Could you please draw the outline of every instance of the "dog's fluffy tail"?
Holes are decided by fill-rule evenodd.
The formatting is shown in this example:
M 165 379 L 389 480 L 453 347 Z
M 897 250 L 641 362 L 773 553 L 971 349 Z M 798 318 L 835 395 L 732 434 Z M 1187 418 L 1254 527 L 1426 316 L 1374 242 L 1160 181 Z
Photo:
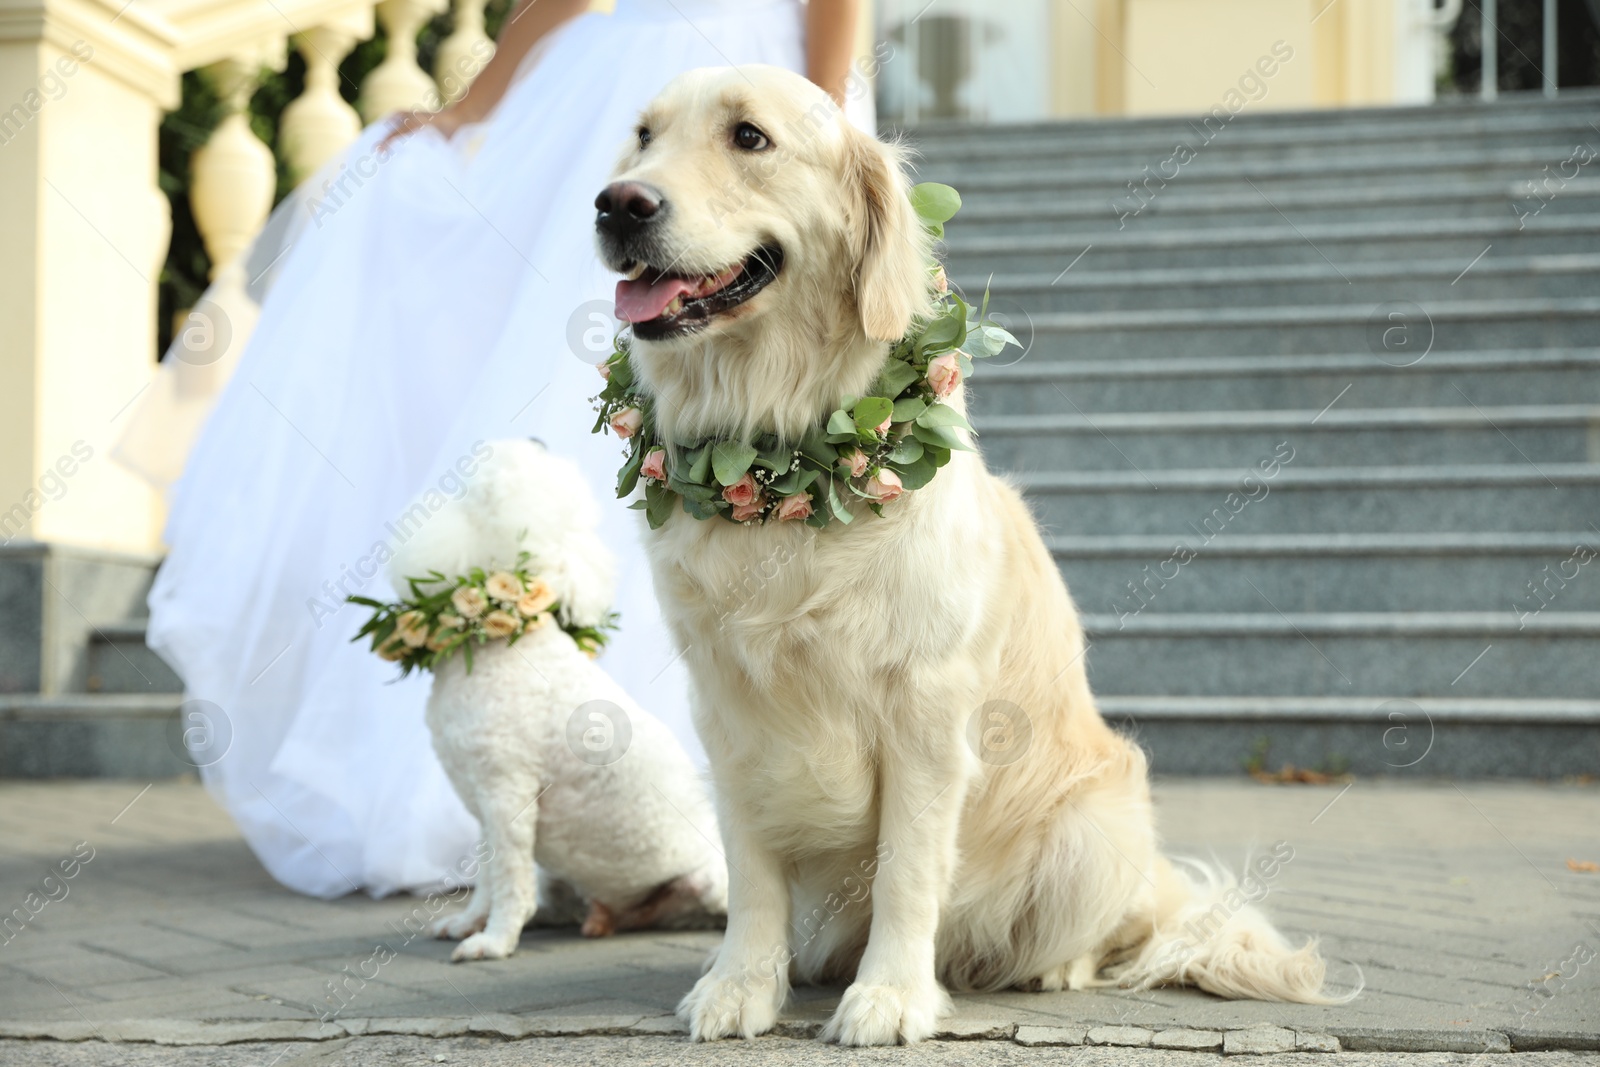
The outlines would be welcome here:
M 1265 895 L 1266 881 L 1252 873 L 1242 882 L 1216 865 L 1184 860 L 1195 874 L 1180 869 L 1164 856 L 1157 863 L 1157 902 L 1151 932 L 1117 976 L 1120 986 L 1138 988 L 1180 984 L 1196 986 L 1221 997 L 1325 1004 L 1349 1002 L 1360 990 L 1360 986 L 1346 995 L 1331 995 L 1324 990 L 1326 966 L 1314 938 L 1296 949 L 1255 904 Z

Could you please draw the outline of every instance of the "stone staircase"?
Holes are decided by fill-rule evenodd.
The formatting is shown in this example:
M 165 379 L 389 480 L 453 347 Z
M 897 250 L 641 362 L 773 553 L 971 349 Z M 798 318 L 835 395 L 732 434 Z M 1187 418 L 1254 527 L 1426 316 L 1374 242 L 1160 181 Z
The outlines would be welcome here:
M 1245 765 L 1384 773 L 1551 777 L 1600 773 L 1600 493 L 1600 161 L 1577 165 L 1576 146 L 1600 152 L 1600 94 L 1400 109 L 1241 115 L 1211 137 L 1183 119 L 913 129 L 921 177 L 957 185 L 966 203 L 948 238 L 950 276 L 969 295 L 991 286 L 994 308 L 1027 346 L 979 369 L 971 400 L 985 453 L 1026 488 L 1090 630 L 1089 672 L 1107 715 L 1136 733 L 1165 773 L 1235 773 Z M 1167 163 L 1180 140 L 1198 151 L 1180 168 Z
M 49 544 L 24 542 L 0 547 L 0 601 L 7 609 L 0 626 L 0 778 L 79 777 L 165 778 L 193 769 L 180 738 L 181 684 L 169 667 L 144 644 L 145 599 L 159 558 Z

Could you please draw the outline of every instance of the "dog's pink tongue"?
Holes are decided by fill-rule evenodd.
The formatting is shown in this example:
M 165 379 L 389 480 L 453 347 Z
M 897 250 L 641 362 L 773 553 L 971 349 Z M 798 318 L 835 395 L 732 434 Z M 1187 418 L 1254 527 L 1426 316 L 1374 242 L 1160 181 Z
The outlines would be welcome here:
M 690 293 L 695 285 L 683 277 L 664 276 L 652 283 L 641 278 L 633 281 L 622 280 L 617 283 L 615 294 L 615 315 L 619 320 L 631 323 L 645 322 L 659 318 L 667 306 L 678 295 Z

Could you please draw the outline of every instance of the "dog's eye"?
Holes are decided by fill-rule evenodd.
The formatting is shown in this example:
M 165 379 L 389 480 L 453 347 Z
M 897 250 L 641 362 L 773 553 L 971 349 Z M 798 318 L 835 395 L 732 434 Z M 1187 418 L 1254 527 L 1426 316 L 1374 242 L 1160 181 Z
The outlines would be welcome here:
M 641 126 L 637 132 L 639 150 L 645 149 L 650 143 L 652 138 L 652 134 L 649 128 Z
M 761 151 L 768 147 L 770 143 L 766 135 L 756 127 L 748 123 L 741 123 L 735 129 L 733 135 L 733 142 L 738 148 L 749 151 Z

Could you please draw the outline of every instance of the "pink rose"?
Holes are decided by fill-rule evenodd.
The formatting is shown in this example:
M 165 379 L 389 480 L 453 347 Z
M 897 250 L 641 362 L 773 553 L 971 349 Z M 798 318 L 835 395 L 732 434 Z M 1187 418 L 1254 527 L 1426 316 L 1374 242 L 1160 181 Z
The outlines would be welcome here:
M 892 420 L 892 412 L 891 415 L 886 417 L 874 430 L 880 437 L 886 437 L 890 431 Z
M 810 517 L 813 512 L 810 494 L 802 492 L 782 498 L 777 511 L 777 516 L 780 521 L 803 520 Z
M 748 521 L 759 517 L 766 503 L 765 497 L 757 495 L 751 502 L 735 506 L 731 511 L 731 515 L 734 520 L 740 522 Z
M 661 448 L 654 448 L 645 455 L 641 465 L 641 474 L 647 478 L 664 481 L 666 477 L 665 464 L 665 451 Z
M 865 473 L 869 463 L 869 457 L 859 449 L 850 449 L 841 453 L 838 461 L 840 466 L 848 470 L 850 477 L 858 477 Z
M 866 496 L 879 503 L 883 503 L 894 500 L 904 492 L 901 480 L 895 472 L 887 468 L 880 468 L 869 480 L 865 488 Z
M 758 499 L 760 495 L 752 473 L 746 472 L 737 482 L 724 488 L 722 492 L 722 498 L 737 507 L 748 506 Z
M 611 369 L 608 362 L 597 365 L 597 370 L 603 380 L 609 380 L 611 373 Z
M 944 268 L 940 265 L 934 277 L 934 287 L 937 292 L 943 293 L 948 291 L 948 280 L 946 272 Z
M 930 361 L 927 371 L 927 380 L 936 397 L 943 398 L 948 397 L 960 384 L 962 380 L 958 353 L 946 353 Z
M 609 421 L 610 428 L 621 439 L 625 440 L 635 435 L 642 425 L 642 413 L 637 408 L 629 407 L 617 412 Z

